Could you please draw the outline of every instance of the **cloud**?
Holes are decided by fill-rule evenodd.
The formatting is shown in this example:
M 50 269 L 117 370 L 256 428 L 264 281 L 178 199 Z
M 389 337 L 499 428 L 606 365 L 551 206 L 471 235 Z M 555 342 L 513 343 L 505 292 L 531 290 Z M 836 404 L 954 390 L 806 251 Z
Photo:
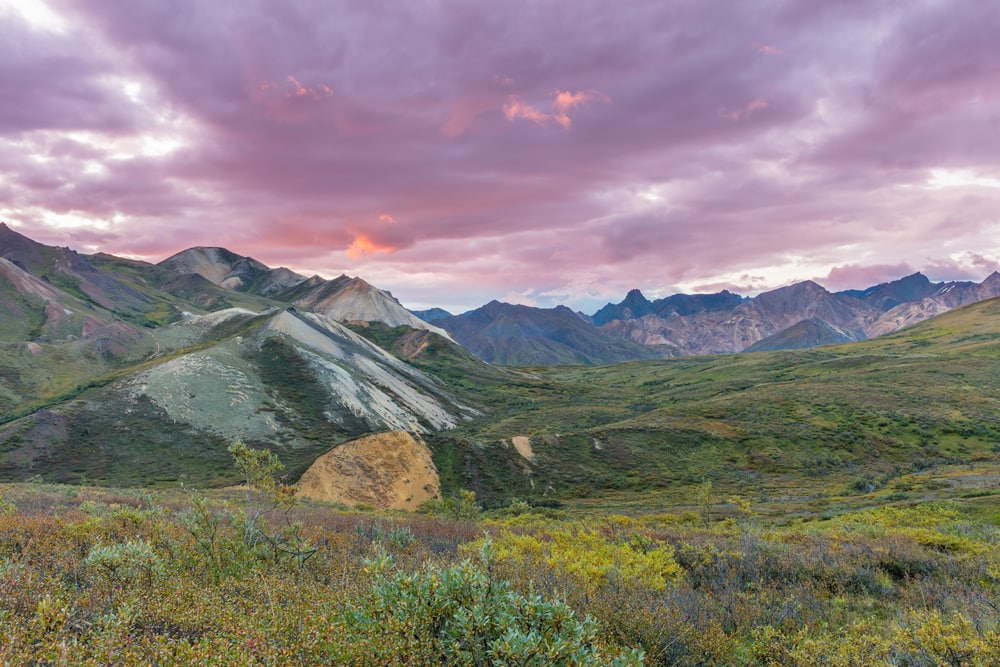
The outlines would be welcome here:
M 1000 29 L 1000 5 L 964 0 L 947 3 L 760 3 L 631 1 L 627 11 L 599 0 L 397 3 L 241 0 L 107 3 L 101 0 L 47 0 L 58 31 L 11 13 L 0 26 L 0 216 L 46 242 L 159 259 L 191 245 L 217 245 L 308 273 L 361 275 L 404 300 L 459 309 L 510 294 L 529 294 L 541 306 L 566 298 L 579 307 L 638 287 L 651 294 L 725 285 L 758 290 L 819 276 L 842 282 L 888 279 L 893 266 L 983 277 L 1000 251 L 1000 189 L 991 186 L 1000 173 L 1000 53 L 993 44 Z
M 351 245 L 346 249 L 345 254 L 352 259 L 357 259 L 364 256 L 379 253 L 392 253 L 397 249 L 388 245 L 382 245 L 366 235 L 361 233 L 357 233 Z
M 572 91 L 555 90 L 549 112 L 544 112 L 535 107 L 525 103 L 516 96 L 512 95 L 503 108 L 505 116 L 508 120 L 525 119 L 540 125 L 544 125 L 550 122 L 554 122 L 566 129 L 570 129 L 572 122 L 569 113 L 572 109 L 594 100 L 610 103 L 610 98 L 596 90 Z
M 886 265 L 888 264 L 862 266 L 855 264 L 850 264 L 833 267 L 825 277 L 815 279 L 821 284 L 831 291 L 836 291 L 852 289 L 862 289 L 879 284 L 892 281 L 914 273 L 915 269 L 908 262 L 902 262 L 897 264 Z
M 721 116 L 730 120 L 737 121 L 758 111 L 768 108 L 768 102 L 762 98 L 755 98 L 741 108 L 733 110 L 729 110 L 724 107 L 720 107 L 717 113 Z

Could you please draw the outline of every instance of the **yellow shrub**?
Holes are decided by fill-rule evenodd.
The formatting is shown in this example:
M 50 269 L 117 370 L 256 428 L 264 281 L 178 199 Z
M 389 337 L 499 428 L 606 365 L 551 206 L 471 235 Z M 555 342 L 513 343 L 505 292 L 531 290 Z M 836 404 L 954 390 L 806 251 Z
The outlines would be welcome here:
M 653 590 L 664 590 L 670 582 L 681 576 L 682 570 L 675 560 L 672 547 L 662 542 L 634 535 L 629 539 L 610 540 L 591 528 L 580 526 L 570 526 L 536 534 L 518 534 L 506 532 L 492 539 L 494 559 L 498 562 L 520 568 L 543 567 L 571 577 L 584 587 L 591 588 L 601 587 L 615 581 L 630 585 L 636 585 Z M 470 548 L 478 551 L 481 541 Z
M 973 623 L 960 613 L 947 617 L 936 611 L 911 612 L 906 624 L 898 629 L 894 638 L 897 644 L 904 647 L 910 654 L 935 661 L 939 664 L 954 665 L 966 665 L 973 667 L 995 666 L 1000 658 L 1000 634 L 989 630 L 978 632 Z

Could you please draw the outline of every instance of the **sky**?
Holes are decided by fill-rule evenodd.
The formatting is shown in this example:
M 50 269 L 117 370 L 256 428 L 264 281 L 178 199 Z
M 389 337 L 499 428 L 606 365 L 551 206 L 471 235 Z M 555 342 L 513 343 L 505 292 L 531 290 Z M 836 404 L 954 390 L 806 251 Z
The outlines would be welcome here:
M 281 0 L 0 0 L 0 220 L 38 242 L 155 261 L 192 246 L 218 246 L 305 274 L 360 276 L 414 308 L 442 307 L 457 313 L 497 300 L 548 307 L 561 303 L 589 313 L 639 287 L 648 298 L 727 289 L 748 295 L 810 278 L 832 290 L 862 288 L 922 270 L 932 280 L 981 280 L 1000 265 L 1000 4 L 983 0 L 745 0 Z

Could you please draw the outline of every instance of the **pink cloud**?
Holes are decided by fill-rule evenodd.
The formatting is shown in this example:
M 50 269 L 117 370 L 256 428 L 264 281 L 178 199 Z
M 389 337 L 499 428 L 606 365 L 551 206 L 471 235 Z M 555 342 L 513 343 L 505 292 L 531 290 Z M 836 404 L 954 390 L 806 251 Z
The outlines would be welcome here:
M 553 94 L 554 99 L 550 104 L 551 112 L 544 112 L 533 106 L 525 103 L 516 96 L 512 95 L 502 108 L 507 120 L 525 119 L 540 125 L 550 122 L 554 122 L 566 129 L 571 128 L 572 122 L 568 111 L 594 100 L 610 103 L 610 98 L 597 90 L 584 90 L 576 92 L 557 90 Z
M 577 305 L 634 287 L 667 295 L 679 285 L 759 287 L 768 281 L 833 274 L 838 281 L 883 280 L 893 266 L 984 276 L 1000 249 L 996 226 L 1000 190 L 923 187 L 933 169 L 1000 174 L 999 4 L 960 0 L 950 3 L 679 3 L 633 0 L 627 12 L 605 2 L 450 0 L 446 3 L 339 3 L 242 0 L 107 3 L 100 0 L 48 0 L 68 26 L 63 34 L 40 32 L 14 18 L 0 23 L 0 215 L 46 243 L 74 243 L 157 260 L 190 245 L 223 245 L 273 265 L 292 265 L 305 272 L 362 275 L 408 302 L 444 294 L 452 307 L 472 307 L 502 295 L 530 293 L 540 306 L 565 297 Z M 60 215 L 95 221 L 91 235 L 54 226 Z
M 863 265 L 849 264 L 833 267 L 825 277 L 818 278 L 815 280 L 831 291 L 853 289 L 862 289 L 879 284 L 892 281 L 914 273 L 915 269 L 908 263 L 903 262 L 897 264 Z
M 719 116 L 735 121 L 738 121 L 754 113 L 754 112 L 768 108 L 768 102 L 762 98 L 755 98 L 739 109 L 731 110 L 724 107 L 720 107 L 717 112 Z
M 397 249 L 388 245 L 383 245 L 374 240 L 367 235 L 362 233 L 357 233 L 351 245 L 345 250 L 345 254 L 352 259 L 357 259 L 364 256 L 379 253 L 391 253 Z
M 540 125 L 542 125 L 553 119 L 551 115 L 543 112 L 532 106 L 523 102 L 515 96 L 511 96 L 507 103 L 504 104 L 503 109 L 505 115 L 508 120 L 525 119 Z

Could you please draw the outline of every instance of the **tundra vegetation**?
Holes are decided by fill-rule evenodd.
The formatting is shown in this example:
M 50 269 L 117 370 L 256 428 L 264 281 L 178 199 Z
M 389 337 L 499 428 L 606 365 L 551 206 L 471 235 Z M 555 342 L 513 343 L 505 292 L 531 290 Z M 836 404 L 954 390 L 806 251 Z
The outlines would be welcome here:
M 1000 523 L 995 484 L 919 491 L 905 500 L 876 502 L 874 493 L 857 507 L 778 520 L 767 517 L 776 509 L 736 497 L 721 497 L 705 482 L 688 504 L 669 511 L 625 515 L 597 511 L 591 506 L 535 507 L 519 499 L 485 512 L 470 490 L 428 505 L 421 513 L 375 512 L 295 500 L 277 479 L 281 466 L 272 454 L 237 443 L 230 449 L 245 485 L 227 491 L 120 490 L 27 483 L 0 485 L 0 663 L 51 665 L 113 664 L 242 665 L 830 665 L 995 666 L 1000 658 Z

